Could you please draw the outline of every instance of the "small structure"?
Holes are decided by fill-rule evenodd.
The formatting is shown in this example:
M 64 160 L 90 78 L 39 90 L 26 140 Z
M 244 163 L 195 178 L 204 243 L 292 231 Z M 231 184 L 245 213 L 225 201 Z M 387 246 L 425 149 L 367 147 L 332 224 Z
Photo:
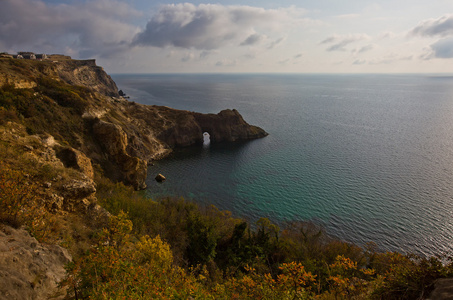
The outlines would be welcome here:
M 18 55 L 20 55 L 25 59 L 36 59 L 36 55 L 32 52 L 18 52 Z
M 18 54 L 17 55 L 13 55 L 13 58 L 18 59 L 24 59 L 24 57 L 22 55 Z
M 44 60 L 48 58 L 46 54 L 37 54 L 35 55 L 37 60 Z

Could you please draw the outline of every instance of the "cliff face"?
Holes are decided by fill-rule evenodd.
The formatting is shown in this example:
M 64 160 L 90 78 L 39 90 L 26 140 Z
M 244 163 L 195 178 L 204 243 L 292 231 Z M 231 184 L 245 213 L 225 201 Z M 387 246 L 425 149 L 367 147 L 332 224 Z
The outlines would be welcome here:
M 117 86 L 110 76 L 103 70 L 103 68 L 96 65 L 94 60 L 85 60 L 81 61 L 71 60 L 61 62 L 55 64 L 58 75 L 62 80 L 71 85 L 85 86 L 101 94 L 113 97 L 119 97 Z
M 21 60 L 4 58 L 0 60 L 0 86 L 6 83 L 15 85 L 16 88 L 33 88 L 37 86 L 37 78 L 44 76 L 65 82 L 67 84 L 86 87 L 101 94 L 113 97 L 119 97 L 117 86 L 110 76 L 104 71 L 102 67 L 96 66 L 95 60 L 79 60 L 63 59 L 56 57 L 57 58 L 45 61 Z
M 139 189 L 145 188 L 148 161 L 161 158 L 171 152 L 173 148 L 202 144 L 204 131 L 210 134 L 212 143 L 246 140 L 264 137 L 268 134 L 259 127 L 248 125 L 237 110 L 224 110 L 217 114 L 203 114 L 157 106 L 148 106 L 130 102 L 119 96 L 116 85 L 101 67 L 96 66 L 94 60 L 80 61 L 66 59 L 43 61 L 18 60 L 3 58 L 0 62 L 0 85 L 7 83 L 15 87 L 3 87 L 4 95 L 14 94 L 14 97 L 5 96 L 0 104 L 3 108 L 0 113 L 5 115 L 5 119 L 22 123 L 28 132 L 50 134 L 62 145 L 66 144 L 87 156 L 92 162 L 100 165 L 104 170 L 105 175 L 116 181 L 122 181 Z M 77 157 L 75 153 L 64 152 L 60 157 Z

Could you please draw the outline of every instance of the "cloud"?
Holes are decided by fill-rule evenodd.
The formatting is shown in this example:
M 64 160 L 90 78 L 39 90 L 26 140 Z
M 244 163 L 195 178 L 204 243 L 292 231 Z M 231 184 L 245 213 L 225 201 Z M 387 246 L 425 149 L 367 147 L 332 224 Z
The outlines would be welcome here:
M 453 15 L 445 15 L 441 17 L 436 19 L 430 19 L 423 21 L 417 26 L 410 31 L 410 34 L 414 35 L 423 36 L 439 36 L 444 37 L 448 36 L 453 35 Z
M 370 51 L 370 50 L 374 49 L 374 45 L 373 44 L 369 44 L 369 45 L 364 46 L 360 48 L 357 52 L 358 53 L 362 53 Z
M 360 17 L 360 14 L 344 14 L 342 15 L 337 15 L 336 18 L 341 19 L 354 19 Z
M 414 59 L 414 56 L 412 55 L 402 55 L 394 53 L 392 53 L 387 55 L 386 55 L 383 57 L 376 59 L 370 60 L 369 63 L 371 65 L 390 64 L 400 61 L 409 61 Z
M 61 51 L 68 50 L 75 54 L 85 57 L 99 56 L 108 57 L 129 48 L 130 39 L 138 32 L 138 28 L 129 24 L 130 19 L 140 17 L 141 14 L 122 2 L 113 0 L 96 0 L 85 2 L 76 2 L 72 5 L 62 4 L 55 5 L 47 4 L 40 0 L 2 0 L 0 12 L 0 46 L 9 50 L 15 49 L 25 51 Z
M 251 35 L 239 45 L 244 46 L 249 46 L 254 45 L 259 43 L 265 39 L 266 39 L 266 36 L 260 34 L 256 34 L 256 33 Z
M 358 59 L 354 61 L 353 64 L 354 65 L 362 65 L 367 63 L 367 62 L 366 60 L 362 60 Z
M 220 67 L 224 66 L 228 67 L 232 67 L 237 65 L 237 60 L 226 59 L 222 59 L 224 60 L 218 61 L 215 65 L 215 66 Z
M 320 42 L 320 44 L 333 44 L 326 49 L 326 51 L 347 51 L 346 46 L 352 43 L 370 38 L 368 35 L 364 34 L 351 34 L 347 35 L 342 35 L 344 36 L 337 35 L 331 36 Z
M 267 47 L 267 49 L 272 49 L 279 45 L 280 44 L 284 41 L 285 41 L 286 38 L 282 37 L 280 38 L 279 38 L 271 42 Z
M 390 31 L 386 31 L 381 33 L 376 37 L 381 40 L 384 39 L 391 39 L 399 36 L 395 33 Z
M 422 57 L 423 59 L 440 58 L 446 59 L 451 58 L 453 58 L 453 38 L 449 38 L 445 39 L 442 39 L 438 41 L 430 46 L 430 52 Z
M 300 21 L 304 21 L 301 17 L 304 12 L 293 7 L 285 9 L 268 9 L 246 6 L 226 6 L 218 4 L 201 4 L 197 6 L 189 3 L 179 4 L 163 5 L 152 17 L 144 30 L 135 36 L 133 45 L 142 46 L 150 46 L 163 48 L 171 46 L 180 48 L 206 50 L 218 49 L 225 46 L 252 45 L 262 41 L 265 36 L 282 28 L 291 26 Z

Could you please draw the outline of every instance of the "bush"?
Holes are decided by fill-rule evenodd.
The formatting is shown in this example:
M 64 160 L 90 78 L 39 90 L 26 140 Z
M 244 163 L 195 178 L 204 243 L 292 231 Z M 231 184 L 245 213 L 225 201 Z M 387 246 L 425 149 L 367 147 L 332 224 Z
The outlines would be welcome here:
M 7 165 L 0 161 L 0 222 L 10 225 L 17 228 L 23 225 L 25 225 L 30 233 L 40 241 L 47 241 L 51 238 L 53 229 L 56 224 L 56 220 L 54 216 L 44 209 L 45 208 L 37 202 L 36 191 L 37 187 L 31 182 L 27 180 L 25 174 L 21 171 L 13 170 Z
M 161 240 L 159 236 L 152 238 L 145 236 L 141 237 L 139 241 L 134 240 L 130 234 L 132 229 L 131 224 L 125 213 L 121 212 L 116 216 L 112 216 L 109 228 L 105 229 L 98 242 L 96 247 L 92 248 L 88 254 L 76 262 L 68 265 L 68 275 L 63 284 L 68 287 L 70 292 L 77 298 L 104 299 L 152 299 L 175 298 L 179 299 L 196 298 L 207 298 L 207 293 L 194 277 L 178 267 L 173 266 L 172 255 L 169 245 Z

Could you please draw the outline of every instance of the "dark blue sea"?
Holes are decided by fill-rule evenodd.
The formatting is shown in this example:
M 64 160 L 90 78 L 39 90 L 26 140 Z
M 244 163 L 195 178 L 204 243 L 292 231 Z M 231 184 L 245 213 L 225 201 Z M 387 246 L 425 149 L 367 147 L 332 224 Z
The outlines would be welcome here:
M 255 221 L 260 217 L 267 217 L 278 223 L 295 220 L 310 220 L 323 224 L 329 233 L 341 239 L 362 245 L 373 240 L 383 250 L 413 252 L 424 255 L 439 253 L 453 254 L 453 76 L 419 75 L 273 75 L 247 74 L 243 75 L 183 74 L 147 75 L 112 75 L 120 89 L 130 96 L 130 101 L 206 113 L 216 113 L 225 108 L 237 108 L 247 122 L 261 127 L 269 133 L 269 137 L 245 143 L 203 146 L 178 151 L 149 169 L 148 190 L 153 197 L 165 195 L 180 196 L 231 211 L 236 215 Z M 157 184 L 153 179 L 160 172 L 168 178 L 163 184 Z

